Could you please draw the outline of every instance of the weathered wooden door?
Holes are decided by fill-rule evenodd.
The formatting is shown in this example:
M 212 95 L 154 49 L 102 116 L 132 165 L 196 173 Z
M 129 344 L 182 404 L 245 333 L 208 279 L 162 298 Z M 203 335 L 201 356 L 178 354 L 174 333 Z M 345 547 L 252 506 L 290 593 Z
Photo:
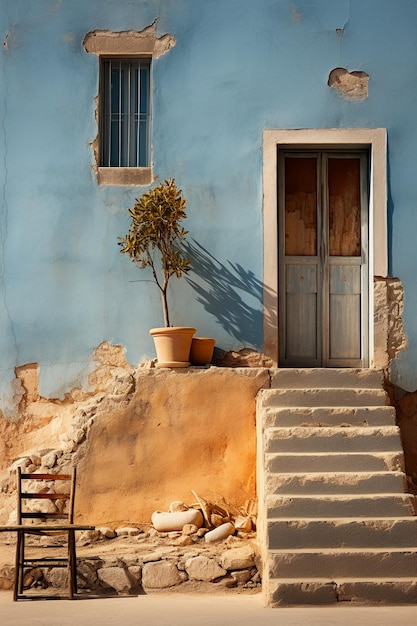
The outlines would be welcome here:
M 279 226 L 279 336 L 280 366 L 326 367 L 366 367 L 368 363 L 368 195 L 367 156 L 366 152 L 320 151 L 302 152 L 280 151 L 278 180 Z

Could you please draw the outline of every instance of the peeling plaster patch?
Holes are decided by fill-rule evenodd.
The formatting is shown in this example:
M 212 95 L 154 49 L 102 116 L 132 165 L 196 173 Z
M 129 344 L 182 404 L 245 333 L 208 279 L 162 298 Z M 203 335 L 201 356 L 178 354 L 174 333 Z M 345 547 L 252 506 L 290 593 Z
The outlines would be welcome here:
M 304 18 L 303 13 L 300 12 L 298 8 L 295 4 L 291 4 L 291 19 L 295 22 L 299 22 Z
M 11 421 L 16 422 L 20 419 L 21 415 L 21 404 L 23 399 L 25 395 L 25 390 L 20 379 L 16 378 L 11 381 L 10 388 L 10 394 L 3 396 L 3 404 L 2 411 L 3 415 L 6 419 Z
M 407 338 L 405 332 L 402 318 L 404 299 L 404 291 L 401 281 L 397 278 L 387 278 L 375 277 L 374 282 L 374 365 L 375 367 L 386 368 L 391 360 L 395 358 L 400 351 L 404 350 L 407 346 Z
M 342 39 L 344 34 L 344 28 L 336 28 L 336 33 L 339 40 L 340 43 Z
M 328 80 L 328 86 L 337 89 L 341 97 L 346 99 L 365 100 L 368 96 L 368 88 L 369 76 L 366 72 L 358 71 L 349 72 L 343 68 L 336 68 L 330 72 Z
M 35 402 L 39 399 L 38 386 L 38 381 L 39 367 L 37 363 L 33 363 L 20 366 L 15 368 L 16 378 L 20 380 L 22 388 L 26 391 L 22 399 L 26 403 Z
M 16 38 L 15 32 L 10 30 L 6 32 L 6 33 L 3 44 L 3 47 L 6 53 L 8 53 L 10 48 L 15 48 L 17 47 Z
M 118 32 L 97 30 L 88 33 L 84 39 L 83 44 L 86 52 L 98 55 L 136 55 L 140 54 L 149 55 L 155 58 L 160 57 L 176 45 L 175 38 L 171 35 L 167 34 L 157 37 L 156 28 L 157 19 L 152 24 L 141 31 L 122 31 Z
M 404 292 L 402 284 L 398 279 L 387 279 L 387 297 L 389 310 L 388 311 L 389 316 L 388 321 L 388 354 L 390 359 L 394 359 L 399 352 L 407 348 L 408 343 L 404 328 L 402 316 L 404 304 Z

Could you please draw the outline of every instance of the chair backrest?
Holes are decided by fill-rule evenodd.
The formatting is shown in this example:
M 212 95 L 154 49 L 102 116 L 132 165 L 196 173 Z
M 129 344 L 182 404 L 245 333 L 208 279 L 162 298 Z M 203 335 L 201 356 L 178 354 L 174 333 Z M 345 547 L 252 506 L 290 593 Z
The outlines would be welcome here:
M 56 524 L 63 520 L 67 523 L 73 523 L 76 474 L 75 467 L 70 474 L 21 473 L 21 468 L 17 468 L 17 516 L 19 525 L 31 520 Z

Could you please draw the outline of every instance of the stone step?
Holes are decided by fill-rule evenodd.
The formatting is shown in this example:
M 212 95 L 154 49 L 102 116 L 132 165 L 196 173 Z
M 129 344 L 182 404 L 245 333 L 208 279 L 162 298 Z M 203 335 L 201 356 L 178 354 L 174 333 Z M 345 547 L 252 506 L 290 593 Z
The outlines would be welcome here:
M 300 520 L 288 519 L 269 519 L 267 525 L 267 548 L 272 549 L 290 550 L 297 549 L 348 548 L 406 548 L 412 545 L 417 547 L 417 517 L 408 517 L 377 518 L 305 519 Z
M 300 519 L 311 518 L 375 517 L 413 516 L 415 514 L 414 503 L 415 498 L 410 494 L 371 494 L 367 495 L 315 496 L 282 496 L 274 494 L 266 497 L 267 518 L 296 518 Z
M 278 368 L 271 371 L 271 388 L 282 388 L 293 389 L 316 388 L 370 388 L 381 389 L 383 385 L 383 374 L 380 370 L 368 369 L 318 368 L 309 369 L 297 368 Z
M 359 427 L 334 428 L 322 427 L 305 428 L 301 427 L 278 427 L 266 429 L 264 437 L 264 448 L 267 453 L 296 452 L 353 452 L 382 451 L 403 452 L 402 447 L 399 428 L 395 426 L 388 427 L 369 427 L 365 428 Z
M 272 473 L 302 473 L 355 472 L 404 471 L 404 464 L 403 453 L 385 452 L 359 453 L 351 452 L 353 453 L 318 453 L 314 454 L 290 453 L 282 453 L 278 455 L 274 453 L 265 453 L 265 471 Z
M 281 607 L 299 605 L 325 605 L 340 602 L 352 602 L 364 604 L 398 604 L 417 603 L 417 578 L 398 578 L 390 576 L 386 578 L 365 578 L 361 576 L 353 578 L 343 577 L 336 581 L 324 578 L 313 577 L 309 579 L 272 579 L 267 584 L 267 588 L 264 593 L 268 607 Z
M 266 478 L 266 494 L 299 495 L 361 494 L 404 493 L 407 488 L 407 480 L 404 472 L 364 472 L 356 473 L 331 472 L 320 474 L 268 474 Z
M 283 408 L 275 407 L 263 407 L 262 396 L 258 400 L 258 415 L 263 421 L 264 427 L 290 427 L 294 426 L 307 427 L 316 427 L 321 426 L 326 427 L 355 426 L 369 427 L 380 426 L 390 426 L 395 425 L 395 419 L 396 415 L 394 407 L 390 406 L 350 407 L 335 407 L 331 408 L 325 407 L 287 407 Z
M 396 549 L 392 548 L 356 549 L 345 548 L 347 549 L 295 550 L 270 550 L 268 562 L 268 578 L 286 578 L 311 579 L 320 571 L 320 576 L 334 580 L 343 577 L 354 578 L 384 578 L 388 577 L 401 578 L 417 578 L 417 547 Z
M 270 407 L 336 407 L 381 406 L 388 405 L 388 397 L 386 393 L 383 389 L 329 388 L 304 388 L 302 389 L 262 389 L 259 393 L 262 399 L 263 406 Z

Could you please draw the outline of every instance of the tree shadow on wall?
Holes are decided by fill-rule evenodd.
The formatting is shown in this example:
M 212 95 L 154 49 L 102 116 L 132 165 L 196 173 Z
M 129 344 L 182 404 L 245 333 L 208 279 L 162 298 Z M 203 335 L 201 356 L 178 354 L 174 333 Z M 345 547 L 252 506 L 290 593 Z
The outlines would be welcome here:
M 225 264 L 221 263 L 194 239 L 192 243 L 185 243 L 184 251 L 192 260 L 191 270 L 186 279 L 189 284 L 197 294 L 197 300 L 211 314 L 229 335 L 233 337 L 246 347 L 260 348 L 263 342 L 263 312 L 264 286 L 251 271 L 246 270 L 239 264 L 234 264 L 229 261 Z M 268 322 L 276 327 L 277 316 L 275 311 Z M 196 278 L 191 277 L 194 273 Z

